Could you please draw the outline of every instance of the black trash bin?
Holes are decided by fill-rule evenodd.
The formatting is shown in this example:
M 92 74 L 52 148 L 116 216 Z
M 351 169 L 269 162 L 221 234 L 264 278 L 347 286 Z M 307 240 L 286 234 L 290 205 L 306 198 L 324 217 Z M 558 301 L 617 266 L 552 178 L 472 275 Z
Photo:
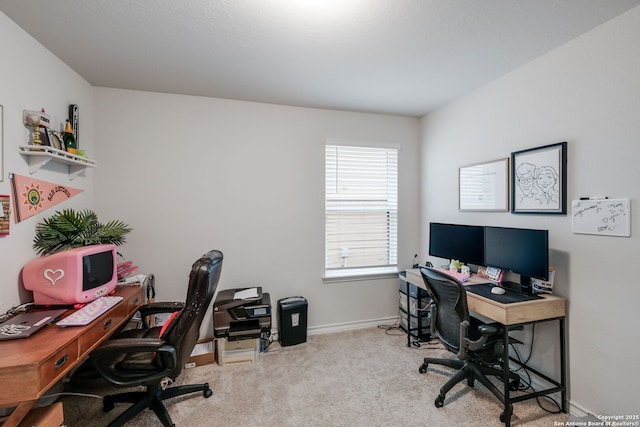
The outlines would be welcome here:
M 306 298 L 299 296 L 280 299 L 277 303 L 278 309 L 278 322 L 279 340 L 281 346 L 290 346 L 306 342 L 307 334 L 307 312 L 308 304 Z

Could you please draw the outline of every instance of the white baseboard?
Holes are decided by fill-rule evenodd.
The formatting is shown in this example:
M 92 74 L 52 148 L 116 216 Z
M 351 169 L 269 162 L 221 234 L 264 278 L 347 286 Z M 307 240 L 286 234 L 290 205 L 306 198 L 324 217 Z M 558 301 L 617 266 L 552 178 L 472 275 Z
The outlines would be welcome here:
M 576 404 L 569 401 L 569 413 L 574 416 L 581 418 L 586 417 L 592 415 L 592 413 L 577 405 Z
M 363 321 L 349 322 L 327 325 L 311 327 L 308 328 L 308 335 L 314 335 L 347 331 L 375 327 L 381 325 L 392 325 L 396 323 L 398 319 L 398 316 Z

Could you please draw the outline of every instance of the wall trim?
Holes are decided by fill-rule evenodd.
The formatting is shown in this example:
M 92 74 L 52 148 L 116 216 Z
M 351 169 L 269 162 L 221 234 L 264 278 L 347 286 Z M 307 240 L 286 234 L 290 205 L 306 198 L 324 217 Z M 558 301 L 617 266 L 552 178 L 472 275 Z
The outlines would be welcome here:
M 341 332 L 367 328 L 380 326 L 381 325 L 392 325 L 397 323 L 398 317 L 396 316 L 383 318 L 360 321 L 340 323 L 311 327 L 308 328 L 308 335 L 316 335 L 330 333 Z

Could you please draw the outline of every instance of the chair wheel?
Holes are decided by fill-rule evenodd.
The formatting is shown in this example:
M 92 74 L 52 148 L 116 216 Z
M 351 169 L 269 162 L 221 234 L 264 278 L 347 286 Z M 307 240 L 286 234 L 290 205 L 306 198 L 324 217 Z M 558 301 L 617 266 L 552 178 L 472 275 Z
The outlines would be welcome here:
M 103 412 L 106 412 L 104 413 L 111 411 L 115 406 L 111 399 L 107 398 L 109 397 L 107 396 L 103 398 Z
M 427 371 L 428 364 L 424 363 L 420 366 L 419 371 L 419 373 L 422 374 L 426 373 Z
M 205 388 L 203 391 L 203 394 L 204 398 L 208 398 L 212 396 L 213 392 L 212 391 L 209 387 L 209 385 L 210 384 L 206 383 L 204 384 Z
M 444 403 L 445 396 L 443 395 L 438 395 L 434 403 L 437 408 L 443 407 Z
M 510 414 L 508 417 L 505 411 L 500 414 L 500 421 L 506 424 L 508 420 L 509 418 L 510 420 Z
M 473 377 L 469 377 L 467 380 L 467 385 L 472 388 L 473 388 L 475 383 L 475 379 Z

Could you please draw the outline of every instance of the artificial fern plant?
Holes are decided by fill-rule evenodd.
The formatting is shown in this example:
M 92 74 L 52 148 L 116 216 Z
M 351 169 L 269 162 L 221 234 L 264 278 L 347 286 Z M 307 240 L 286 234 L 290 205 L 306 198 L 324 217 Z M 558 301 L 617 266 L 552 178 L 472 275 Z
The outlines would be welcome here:
M 43 256 L 65 250 L 78 247 L 99 244 L 114 244 L 118 246 L 126 242 L 125 235 L 132 230 L 128 225 L 119 220 L 113 220 L 103 224 L 99 222 L 96 213 L 88 209 L 78 212 L 72 209 L 66 209 L 59 212 L 37 224 L 33 247 L 39 255 Z

